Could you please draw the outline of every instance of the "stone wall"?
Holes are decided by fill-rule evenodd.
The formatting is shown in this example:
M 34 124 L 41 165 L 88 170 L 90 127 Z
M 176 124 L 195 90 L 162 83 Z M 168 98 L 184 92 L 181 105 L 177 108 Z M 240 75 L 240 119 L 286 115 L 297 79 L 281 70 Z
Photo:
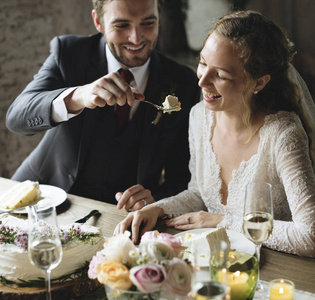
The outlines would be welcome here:
M 5 122 L 6 112 L 9 106 L 31 80 L 49 54 L 49 42 L 55 35 L 72 34 L 92 34 L 96 32 L 92 21 L 91 14 L 92 5 L 90 0 L 0 0 L 0 7 L 0 133 L 0 177 L 10 177 L 14 171 L 37 144 L 41 138 L 41 134 L 26 137 L 13 134 L 6 129 Z M 295 60 L 296 66 L 306 81 L 314 98 L 315 95 L 315 40 L 312 31 L 315 26 L 315 19 L 313 15 L 315 8 L 315 0 L 251 0 L 250 8 L 259 10 L 285 27 L 289 32 L 298 49 L 298 54 Z M 216 2 L 221 2 L 225 0 L 190 0 L 190 5 L 214 5 L 213 10 L 217 9 Z M 186 57 L 181 54 L 177 59 L 190 65 L 197 66 L 195 58 Z M 194 34 L 199 33 L 204 35 L 205 27 L 210 24 L 201 24 L 197 16 L 193 26 L 200 26 L 200 30 L 196 30 Z M 201 11 L 206 11 L 205 7 L 201 7 Z
M 55 35 L 72 34 L 91 34 L 96 32 L 92 21 L 91 14 L 92 5 L 90 0 L 0 0 L 0 72 L 0 176 L 5 177 L 10 177 L 14 171 L 37 144 L 42 136 L 40 134 L 28 137 L 16 135 L 10 132 L 6 129 L 5 120 L 6 111 L 11 103 L 21 92 L 36 73 L 49 54 L 49 42 Z

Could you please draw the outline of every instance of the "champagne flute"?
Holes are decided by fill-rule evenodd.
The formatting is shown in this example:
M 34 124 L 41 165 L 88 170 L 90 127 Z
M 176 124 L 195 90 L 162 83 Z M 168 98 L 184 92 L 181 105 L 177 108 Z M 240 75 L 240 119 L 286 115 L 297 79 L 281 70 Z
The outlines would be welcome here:
M 263 182 L 252 182 L 247 185 L 246 188 L 244 208 L 243 221 L 243 232 L 246 238 L 253 242 L 255 244 L 256 256 L 259 264 L 260 260 L 260 251 L 262 243 L 264 242 L 271 236 L 273 228 L 273 210 L 271 186 L 269 183 Z M 258 276 L 255 295 L 255 299 L 261 299 L 268 296 L 268 291 L 264 288 L 259 279 L 259 266 L 258 268 Z
M 62 258 L 62 249 L 59 230 L 57 225 L 56 212 L 55 207 L 50 207 L 44 210 L 37 211 L 36 206 L 28 206 L 28 213 L 29 231 L 28 236 L 28 253 L 30 262 L 35 266 L 43 270 L 45 278 L 46 294 L 46 300 L 51 300 L 51 291 L 50 276 L 51 270 L 59 264 Z

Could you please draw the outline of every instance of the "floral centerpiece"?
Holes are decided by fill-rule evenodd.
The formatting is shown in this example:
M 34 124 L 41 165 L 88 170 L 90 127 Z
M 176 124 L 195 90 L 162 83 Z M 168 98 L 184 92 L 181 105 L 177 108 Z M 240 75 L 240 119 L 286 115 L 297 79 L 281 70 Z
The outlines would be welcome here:
M 141 239 L 139 246 L 135 246 L 130 239 L 130 232 L 126 232 L 109 238 L 104 244 L 104 248 L 96 254 L 90 262 L 88 274 L 89 278 L 93 279 L 97 278 L 99 282 L 112 289 L 118 289 L 122 292 L 132 291 L 136 291 L 144 293 L 152 293 L 156 292 L 160 293 L 160 297 L 166 299 L 179 299 L 186 296 L 191 291 L 192 267 L 188 260 L 181 260 L 181 252 L 186 248 L 182 246 L 180 239 L 169 234 L 156 231 L 151 231 L 144 234 Z

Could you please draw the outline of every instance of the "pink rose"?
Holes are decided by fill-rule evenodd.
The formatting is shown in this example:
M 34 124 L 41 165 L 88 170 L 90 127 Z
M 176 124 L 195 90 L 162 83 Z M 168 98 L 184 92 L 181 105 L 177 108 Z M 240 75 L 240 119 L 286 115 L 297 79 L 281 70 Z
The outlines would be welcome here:
M 89 265 L 88 276 L 91 279 L 96 279 L 97 277 L 97 266 L 105 261 L 105 257 L 99 250 L 93 257 Z
M 168 299 L 172 299 L 171 294 L 174 294 L 180 296 L 186 296 L 191 289 L 191 285 L 192 273 L 190 266 L 184 261 L 176 257 L 172 259 L 167 267 L 167 279 L 164 285 L 163 290 L 163 296 Z
M 154 241 L 158 241 L 166 244 L 170 246 L 174 251 L 176 256 L 178 256 L 181 251 L 187 248 L 183 246 L 182 246 L 180 238 L 179 238 L 167 233 L 160 233 L 157 231 L 149 231 L 144 234 L 141 239 L 141 243 L 145 243 Z
M 166 278 L 166 274 L 165 270 L 162 266 L 154 264 L 146 264 L 148 265 L 143 265 L 134 267 L 130 269 L 130 278 L 133 283 L 138 289 L 139 291 L 147 293 L 153 292 L 159 290 L 162 286 Z
M 182 245 L 180 238 L 179 238 L 167 233 L 160 233 L 157 238 L 160 241 L 169 244 L 173 249 L 177 257 L 181 251 L 187 248 L 183 246 Z
M 151 242 L 149 241 L 155 240 L 156 240 L 156 239 L 159 234 L 160 233 L 157 230 L 153 231 L 145 232 L 144 235 L 142 235 L 140 243 Z

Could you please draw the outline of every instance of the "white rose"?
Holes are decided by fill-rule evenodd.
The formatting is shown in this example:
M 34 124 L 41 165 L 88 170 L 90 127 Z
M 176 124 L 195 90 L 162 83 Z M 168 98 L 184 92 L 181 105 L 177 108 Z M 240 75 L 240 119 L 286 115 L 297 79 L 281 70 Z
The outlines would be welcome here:
M 183 297 L 187 295 L 191 289 L 192 270 L 188 264 L 184 261 L 176 257 L 174 257 L 167 267 L 167 279 L 163 287 L 162 295 L 167 299 L 175 299 L 172 295 L 183 296 Z
M 104 256 L 105 254 L 106 260 L 108 260 L 115 261 L 129 266 L 133 266 L 134 264 L 134 258 L 130 256 L 130 253 L 134 253 L 137 252 L 137 249 L 130 239 L 129 237 L 131 233 L 126 231 L 124 234 L 119 234 L 108 239 L 104 244 L 104 249 L 101 251 Z
M 162 242 L 156 241 L 151 241 L 149 242 L 141 243 L 139 247 L 142 257 L 146 258 L 148 262 L 158 263 L 162 263 L 167 260 L 171 260 L 174 256 L 175 258 L 175 253 L 171 246 Z

